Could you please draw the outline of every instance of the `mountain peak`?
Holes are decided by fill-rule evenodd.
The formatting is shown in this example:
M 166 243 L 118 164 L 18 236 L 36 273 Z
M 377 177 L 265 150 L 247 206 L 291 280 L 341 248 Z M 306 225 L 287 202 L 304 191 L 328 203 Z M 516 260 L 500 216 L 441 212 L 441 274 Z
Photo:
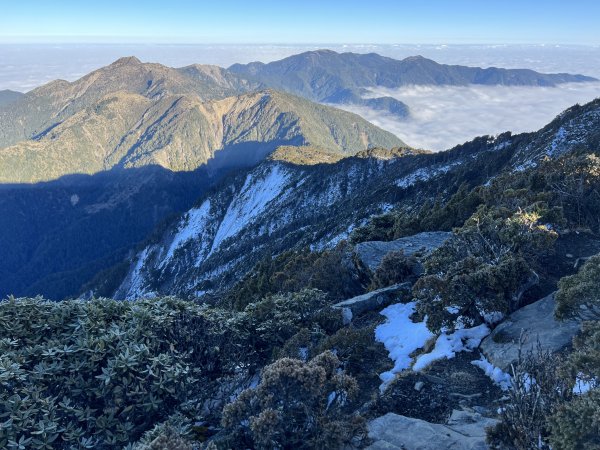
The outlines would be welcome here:
M 135 65 L 139 65 L 143 63 L 136 57 L 134 56 L 130 56 L 126 57 L 122 57 L 118 59 L 109 66 L 116 66 Z
M 410 56 L 403 59 L 402 61 L 409 62 L 429 61 L 431 61 L 431 60 L 421 55 L 413 55 L 415 56 Z

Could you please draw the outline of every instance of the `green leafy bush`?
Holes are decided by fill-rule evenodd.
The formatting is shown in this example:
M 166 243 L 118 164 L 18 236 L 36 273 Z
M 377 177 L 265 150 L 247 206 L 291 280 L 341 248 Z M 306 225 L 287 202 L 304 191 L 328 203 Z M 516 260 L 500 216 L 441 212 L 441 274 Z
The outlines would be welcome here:
M 595 255 L 587 261 L 576 274 L 562 278 L 559 282 L 559 288 L 556 294 L 556 309 L 555 313 L 557 318 L 564 319 L 577 316 L 585 320 L 600 320 L 600 293 L 598 289 L 600 285 L 600 255 Z
M 562 374 L 558 369 L 561 365 L 560 356 L 544 351 L 539 344 L 536 350 L 524 355 L 519 355 L 519 361 L 512 369 L 512 386 L 508 393 L 508 400 L 504 405 L 500 413 L 501 422 L 495 427 L 488 431 L 488 443 L 494 448 L 500 449 L 511 448 L 520 450 L 539 449 L 549 450 L 547 443 L 547 438 L 549 434 L 549 426 L 548 419 L 557 406 L 571 398 L 572 385 Z
M 178 351 L 174 340 L 168 337 L 177 317 L 181 314 L 199 314 L 195 305 L 174 299 L 144 300 L 134 303 L 109 300 L 52 302 L 39 299 L 10 299 L 0 303 L 0 448 L 113 448 L 135 441 L 143 432 L 168 415 L 185 399 L 196 382 L 185 352 Z
M 536 448 L 565 450 L 570 449 L 600 449 L 600 390 L 597 383 L 600 378 L 600 321 L 583 322 L 582 333 L 574 338 L 574 350 L 566 356 L 549 353 L 540 349 L 522 357 L 513 369 L 512 379 L 513 387 L 508 393 L 509 399 L 501 411 L 501 423 L 488 433 L 488 441 L 495 448 L 531 449 Z M 582 382 L 587 388 L 582 390 Z
M 361 293 L 361 285 L 350 257 L 350 252 L 345 243 L 341 243 L 336 248 L 319 252 L 312 252 L 307 249 L 285 252 L 274 258 L 269 257 L 258 263 L 251 272 L 235 286 L 228 294 L 227 303 L 240 310 L 250 303 L 255 302 L 269 295 L 296 292 L 308 288 L 317 289 L 328 294 L 332 300 L 342 300 Z
M 583 323 L 581 333 L 575 337 L 573 342 L 575 351 L 569 355 L 567 364 L 568 374 L 571 379 L 579 378 L 589 382 L 593 382 L 596 386 L 600 385 L 600 321 L 588 321 Z
M 356 381 L 338 370 L 341 361 L 331 352 L 325 352 L 306 362 L 297 359 L 287 358 L 280 359 L 263 369 L 260 383 L 256 388 L 243 391 L 234 402 L 226 406 L 223 413 L 223 425 L 233 432 L 240 429 L 249 435 L 255 448 L 263 449 L 282 448 L 324 449 L 337 448 L 349 443 L 358 434 L 364 434 L 364 422 L 361 418 L 347 415 L 341 411 L 357 390 Z
M 323 292 L 313 289 L 306 289 L 296 293 L 280 294 L 269 296 L 257 302 L 249 304 L 244 311 L 244 321 L 243 325 L 249 334 L 247 344 L 251 349 L 266 358 L 271 357 L 274 350 L 280 348 L 303 328 L 313 328 L 317 327 L 325 332 L 333 332 L 342 326 L 342 319 L 340 314 L 330 308 L 328 298 Z
M 419 264 L 415 255 L 406 256 L 402 250 L 388 253 L 383 258 L 380 264 L 375 271 L 369 290 L 374 290 L 392 285 L 398 283 L 403 282 L 414 276 L 414 270 Z
M 560 450 L 569 450 L 573 449 L 582 450 L 595 450 L 600 449 L 600 390 L 596 389 L 569 402 L 559 406 L 551 418 L 550 421 L 552 432 L 550 440 L 553 449 Z
M 529 262 L 540 252 L 550 247 L 557 235 L 543 220 L 548 211 L 544 204 L 537 203 L 515 213 L 506 208 L 481 207 L 454 235 L 447 243 L 428 257 L 425 264 L 427 274 L 415 283 L 413 293 L 419 302 L 418 311 L 423 316 L 427 315 L 429 327 L 434 331 L 445 327 L 451 328 L 459 321 L 466 326 L 474 326 L 513 311 L 520 306 L 520 299 L 525 290 L 537 281 L 537 276 L 532 270 Z

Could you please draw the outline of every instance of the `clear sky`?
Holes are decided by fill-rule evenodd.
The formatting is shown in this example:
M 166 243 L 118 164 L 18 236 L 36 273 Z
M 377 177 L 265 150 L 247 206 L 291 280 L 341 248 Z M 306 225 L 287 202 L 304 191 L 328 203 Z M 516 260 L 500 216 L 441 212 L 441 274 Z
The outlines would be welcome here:
M 128 42 L 169 43 L 440 43 L 552 43 L 600 45 L 600 0 L 589 0 L 403 0 L 334 0 L 257 0 L 151 0 L 139 1 L 117 0 L 0 0 L 0 42 Z

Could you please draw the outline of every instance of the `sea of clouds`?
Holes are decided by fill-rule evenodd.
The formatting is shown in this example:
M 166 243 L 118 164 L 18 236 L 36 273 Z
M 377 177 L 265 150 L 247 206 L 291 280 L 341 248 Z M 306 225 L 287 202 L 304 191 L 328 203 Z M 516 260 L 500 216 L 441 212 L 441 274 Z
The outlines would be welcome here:
M 600 96 L 600 81 L 591 83 L 571 83 L 555 87 L 459 86 L 415 86 L 396 89 L 375 89 L 371 91 L 374 96 L 389 96 L 399 99 L 409 106 L 411 113 L 410 118 L 404 120 L 364 107 L 343 105 L 342 108 L 358 114 L 376 125 L 395 134 L 407 143 L 413 146 L 437 151 L 447 149 L 481 135 L 495 135 L 505 131 L 510 131 L 514 133 L 534 131 L 551 121 L 557 114 L 576 103 L 584 103 Z
M 526 45 L 265 45 L 238 45 L 80 44 L 45 45 L 37 44 L 1 44 L 0 49 L 0 89 L 11 89 L 25 92 L 54 79 L 74 80 L 123 56 L 134 55 L 145 62 L 158 62 L 175 68 L 194 63 L 214 64 L 226 67 L 236 62 L 271 61 L 304 51 L 325 48 L 341 52 L 348 51 L 363 53 L 373 52 L 399 59 L 409 56 L 421 55 L 443 63 L 484 67 L 525 68 L 548 73 L 565 72 L 582 74 L 600 78 L 600 46 Z M 600 96 L 600 83 L 565 84 L 555 88 L 537 87 L 499 87 L 491 86 L 441 87 L 428 86 L 408 87 L 394 90 L 374 89 L 371 94 L 375 96 L 390 95 L 408 104 L 411 110 L 411 119 L 403 120 L 363 107 L 348 106 L 344 107 L 397 135 L 410 145 L 435 150 L 443 150 L 484 134 L 492 135 L 505 131 L 519 132 L 536 130 L 544 125 L 564 109 L 576 103 L 583 103 Z

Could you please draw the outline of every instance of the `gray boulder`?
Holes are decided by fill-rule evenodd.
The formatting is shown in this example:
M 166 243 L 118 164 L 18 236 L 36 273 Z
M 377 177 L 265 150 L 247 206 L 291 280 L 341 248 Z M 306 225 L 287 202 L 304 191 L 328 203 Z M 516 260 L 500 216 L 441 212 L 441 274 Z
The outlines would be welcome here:
M 391 252 L 402 250 L 406 256 L 410 256 L 419 251 L 426 255 L 437 249 L 447 241 L 451 237 L 451 232 L 425 232 L 414 235 L 387 242 L 381 241 L 369 241 L 360 243 L 356 245 L 354 250 L 357 257 L 361 264 L 373 273 L 380 265 L 385 255 Z
M 456 450 L 462 449 L 469 450 L 484 450 L 488 448 L 485 442 L 485 429 L 494 425 L 498 422 L 474 412 L 460 411 L 454 410 L 447 424 L 435 424 L 418 419 L 390 413 L 371 421 L 368 425 L 369 437 L 374 441 L 367 449 L 376 450 Z
M 378 311 L 391 304 L 397 302 L 399 298 L 409 299 L 412 292 L 411 290 L 412 286 L 410 283 L 402 283 L 379 289 L 338 303 L 332 306 L 341 310 L 345 324 L 349 323 L 353 318 L 370 311 Z
M 516 311 L 494 329 L 492 333 L 481 342 L 480 349 L 491 364 L 505 371 L 509 371 L 511 365 L 518 360 L 519 340 L 523 341 L 521 350 L 524 354 L 536 348 L 538 340 L 542 348 L 551 352 L 558 352 L 570 346 L 573 338 L 580 329 L 580 322 L 576 320 L 558 321 L 554 318 L 555 299 L 554 293 L 534 303 L 528 305 Z

